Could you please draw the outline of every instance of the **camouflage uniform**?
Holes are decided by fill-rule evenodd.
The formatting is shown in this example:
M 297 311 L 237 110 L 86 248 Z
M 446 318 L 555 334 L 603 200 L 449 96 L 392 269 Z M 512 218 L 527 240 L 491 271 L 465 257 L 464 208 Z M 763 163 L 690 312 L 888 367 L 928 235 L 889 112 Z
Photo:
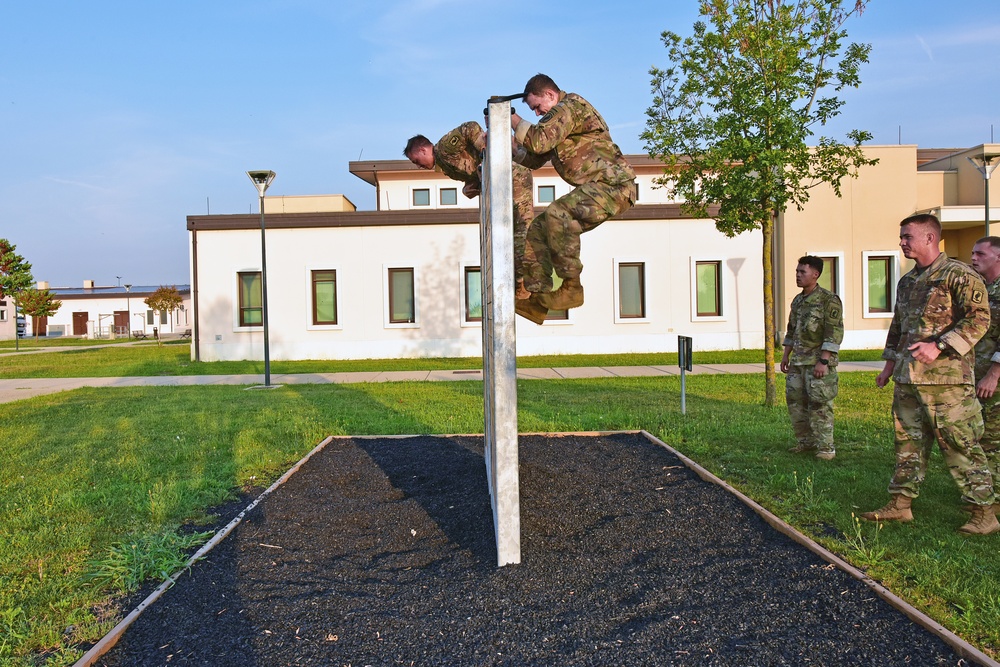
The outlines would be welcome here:
M 810 294 L 800 293 L 792 300 L 787 330 L 783 345 L 789 348 L 789 367 L 786 383 L 786 401 L 796 439 L 800 447 L 831 453 L 835 451 L 833 436 L 833 403 L 838 391 L 838 353 L 844 334 L 842 306 L 840 298 L 835 294 L 817 285 Z M 823 378 L 814 378 L 813 371 L 823 351 L 830 351 L 828 370 Z
M 517 161 L 531 168 L 538 168 L 549 160 L 559 175 L 575 188 L 549 205 L 532 223 L 528 236 L 528 243 L 535 256 L 525 275 L 525 287 L 531 292 L 547 292 L 551 290 L 553 269 L 560 278 L 578 278 L 583 266 L 580 260 L 580 234 L 631 208 L 636 198 L 635 172 L 611 138 L 606 122 L 591 104 L 578 95 L 559 91 L 559 102 L 534 125 L 523 119 L 515 129 L 515 138 L 525 149 L 516 156 Z
M 1000 277 L 986 286 L 991 314 L 990 326 L 986 333 L 975 346 L 975 378 L 977 383 L 985 376 L 993 363 L 1000 363 Z M 984 431 L 980 444 L 988 460 L 990 469 L 993 474 L 994 488 L 1000 488 L 1000 390 L 988 399 L 979 399 L 981 404 L 984 424 Z
M 897 300 L 882 359 L 895 362 L 893 377 L 895 384 L 893 407 L 895 430 L 896 466 L 888 491 L 916 499 L 925 474 L 932 446 L 936 437 L 946 463 L 962 494 L 963 502 L 980 505 L 992 504 L 994 497 L 992 479 L 979 440 L 983 431 L 982 415 L 975 395 L 972 349 L 990 325 L 985 286 L 979 276 L 970 267 L 941 253 L 933 263 L 923 269 L 916 267 L 902 277 L 897 286 Z M 915 342 L 942 341 L 947 346 L 932 364 L 917 361 L 908 347 Z
M 480 167 L 485 146 L 485 138 L 482 127 L 474 121 L 465 123 L 444 135 L 434 147 L 435 167 L 451 179 L 465 183 L 464 193 L 471 198 L 481 192 L 481 178 Z M 534 215 L 532 174 L 529 169 L 515 163 L 512 167 L 513 222 L 513 247 L 515 262 L 515 277 L 520 278 L 524 274 L 525 264 L 526 233 Z

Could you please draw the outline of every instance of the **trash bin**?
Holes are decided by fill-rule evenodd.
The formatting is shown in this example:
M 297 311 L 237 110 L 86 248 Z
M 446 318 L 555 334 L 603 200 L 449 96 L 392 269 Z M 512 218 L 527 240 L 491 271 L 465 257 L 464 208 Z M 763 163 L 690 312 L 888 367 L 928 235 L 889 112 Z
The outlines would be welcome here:
M 158 329 L 159 328 L 155 327 L 153 329 L 153 335 L 155 340 L 158 340 Z

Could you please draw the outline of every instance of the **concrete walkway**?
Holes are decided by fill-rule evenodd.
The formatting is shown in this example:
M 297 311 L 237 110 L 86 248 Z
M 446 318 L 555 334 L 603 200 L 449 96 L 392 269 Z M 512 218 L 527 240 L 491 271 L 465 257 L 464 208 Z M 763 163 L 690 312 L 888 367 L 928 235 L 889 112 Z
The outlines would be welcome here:
M 86 387 L 187 386 L 198 385 L 263 385 L 263 374 L 247 375 L 211 375 L 16 379 L 0 379 L 0 404 L 51 393 Z M 338 384 L 415 381 L 457 381 L 482 380 L 482 372 L 478 370 L 462 370 L 432 371 L 349 372 L 335 373 L 271 374 L 271 385 L 311 384 Z M 518 379 L 535 380 L 659 376 L 679 375 L 680 371 L 677 366 L 617 366 L 604 367 L 526 368 L 518 370 Z M 750 374 L 763 372 L 765 364 L 695 364 L 689 375 L 720 374 Z M 841 362 L 838 367 L 839 372 L 864 371 L 880 371 L 884 364 L 881 360 L 861 362 Z

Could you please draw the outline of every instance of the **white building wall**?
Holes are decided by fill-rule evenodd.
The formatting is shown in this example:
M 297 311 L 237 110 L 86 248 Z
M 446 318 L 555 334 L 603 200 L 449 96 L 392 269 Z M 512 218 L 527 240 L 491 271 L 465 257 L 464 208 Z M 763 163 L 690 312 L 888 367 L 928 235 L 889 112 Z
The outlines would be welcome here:
M 464 322 L 463 266 L 479 266 L 478 224 L 444 225 L 334 228 L 267 229 L 267 249 L 270 358 L 275 359 L 341 359 L 480 356 L 482 348 L 479 324 Z M 763 346 L 759 233 L 727 239 L 707 220 L 651 221 L 609 221 L 583 236 L 581 258 L 584 263 L 585 306 L 570 311 L 570 320 L 539 325 L 517 318 L 518 351 L 520 355 L 673 351 L 677 335 L 694 336 L 695 349 L 731 349 Z M 199 345 L 201 361 L 263 358 L 262 327 L 241 329 L 238 325 L 238 271 L 260 271 L 260 230 L 198 231 Z M 723 317 L 716 318 L 693 317 L 693 259 L 711 259 L 723 262 Z M 645 263 L 646 319 L 620 321 L 616 316 L 616 261 Z M 388 268 L 415 268 L 416 323 L 390 324 L 386 315 Z M 335 269 L 337 274 L 338 325 L 319 327 L 311 325 L 310 270 Z

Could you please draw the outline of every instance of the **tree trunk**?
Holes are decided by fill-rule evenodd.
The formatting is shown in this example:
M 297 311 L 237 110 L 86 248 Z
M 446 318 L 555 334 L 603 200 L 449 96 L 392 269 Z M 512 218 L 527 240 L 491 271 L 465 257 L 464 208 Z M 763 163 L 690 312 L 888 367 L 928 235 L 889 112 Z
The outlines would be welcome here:
M 774 223 L 774 216 L 769 216 L 761 227 L 763 240 L 762 254 L 763 276 L 763 290 L 765 353 L 765 407 L 772 407 L 776 406 L 775 338 L 774 295 L 774 274 L 773 257 L 774 241 L 773 237 Z

